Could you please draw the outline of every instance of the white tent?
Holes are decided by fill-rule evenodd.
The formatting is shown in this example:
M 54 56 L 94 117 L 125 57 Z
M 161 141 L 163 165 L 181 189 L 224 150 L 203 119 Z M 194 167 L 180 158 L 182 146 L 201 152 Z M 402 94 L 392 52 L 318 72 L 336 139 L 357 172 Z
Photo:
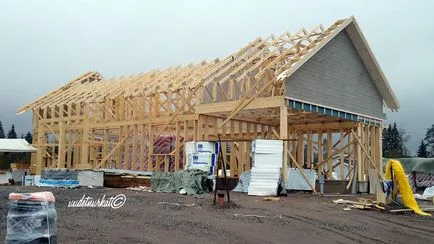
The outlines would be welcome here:
M 0 139 L 0 153 L 15 152 L 35 152 L 38 150 L 32 146 L 24 139 Z

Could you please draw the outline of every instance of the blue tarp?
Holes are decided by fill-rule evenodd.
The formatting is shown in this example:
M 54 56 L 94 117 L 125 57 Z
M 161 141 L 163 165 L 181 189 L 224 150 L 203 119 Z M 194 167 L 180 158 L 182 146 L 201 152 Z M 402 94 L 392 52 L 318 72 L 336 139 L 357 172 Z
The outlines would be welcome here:
M 71 188 L 78 187 L 79 185 L 79 181 L 77 180 L 60 180 L 44 179 L 40 179 L 39 183 L 37 183 L 38 186 L 53 187 L 66 187 Z

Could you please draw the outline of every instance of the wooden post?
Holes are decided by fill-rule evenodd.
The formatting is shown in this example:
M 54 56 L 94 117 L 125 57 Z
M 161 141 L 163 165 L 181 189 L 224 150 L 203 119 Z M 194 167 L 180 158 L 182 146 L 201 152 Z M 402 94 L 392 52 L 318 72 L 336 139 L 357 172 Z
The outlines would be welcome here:
M 122 158 L 122 151 L 123 146 L 119 146 L 117 149 L 116 166 L 117 169 L 121 169 L 121 164 L 123 159 Z M 120 126 L 119 130 L 119 134 L 118 138 L 119 142 L 118 143 L 120 142 L 122 137 L 123 137 L 125 132 L 124 131 L 124 127 L 122 126 Z
M 340 142 L 339 146 L 341 151 L 340 156 L 340 180 L 344 180 L 344 162 L 344 150 L 343 152 L 344 144 L 344 137 L 342 127 L 340 130 Z
M 369 145 L 371 146 L 367 147 L 370 149 L 371 157 L 373 159 L 375 164 L 377 164 L 376 151 L 376 145 L 375 141 L 376 137 L 375 128 L 374 126 L 370 126 L 370 132 L 369 130 L 370 136 L 370 141 Z M 369 167 L 370 169 L 369 165 L 368 163 L 368 169 Z
M 72 168 L 72 151 L 73 145 L 75 142 L 75 135 L 73 130 L 69 129 L 68 132 L 67 140 L 67 144 L 69 144 L 67 148 L 67 152 L 66 168 Z
M 375 141 L 376 155 L 375 154 L 376 158 L 377 168 L 379 169 L 381 173 L 385 173 L 383 172 L 382 161 L 382 128 L 381 126 L 379 127 L 375 127 L 376 133 L 375 132 L 376 137 Z
M 308 140 L 307 145 L 307 158 L 308 168 L 312 168 L 313 157 L 312 152 L 313 152 L 312 137 L 312 132 L 310 128 L 307 135 Z
M 304 132 L 301 130 L 300 130 L 297 136 L 298 136 L 297 145 L 297 161 L 303 169 L 304 163 Z
M 147 125 L 143 124 L 141 125 L 140 126 L 141 135 L 140 144 L 140 150 L 139 161 L 140 167 L 139 167 L 141 171 L 145 170 L 144 166 L 145 158 L 148 155 L 145 155 L 146 141 L 146 126 Z
M 288 113 L 286 104 L 283 101 L 280 107 L 280 139 L 285 140 L 288 138 Z M 288 164 L 288 155 L 287 153 L 288 141 L 284 141 L 283 144 L 283 148 L 284 152 L 283 153 L 282 172 L 284 181 L 287 182 L 288 180 L 288 168 L 287 170 Z
M 178 121 L 176 122 L 175 137 L 175 169 L 174 167 L 175 172 L 179 170 L 180 169 L 179 164 L 180 166 L 180 149 L 181 145 L 180 136 L 180 122 Z
M 131 170 L 137 170 L 137 164 L 139 163 L 137 159 L 137 144 L 138 130 L 137 125 L 133 125 L 133 133 L 132 137 L 131 137 L 133 141 L 132 145 L 131 164 Z
M 368 175 L 369 164 L 368 157 L 371 155 L 372 151 L 371 151 L 369 146 L 370 144 L 369 136 L 370 126 L 368 125 L 364 125 L 364 148 L 368 150 L 369 155 L 366 155 L 364 158 L 363 171 L 363 180 L 366 180 Z M 371 157 L 372 159 L 372 156 Z
M 356 144 L 357 154 L 357 180 L 359 181 L 363 180 L 362 173 L 363 173 L 362 171 L 363 157 L 361 145 L 362 141 L 360 140 L 363 134 L 362 132 L 362 128 L 361 124 L 358 124 L 357 127 L 357 137 L 360 141 Z
M 44 160 L 45 146 L 43 146 L 41 145 L 46 143 L 46 136 L 44 132 L 42 122 L 38 122 L 38 126 L 37 131 L 38 131 L 37 138 L 37 143 L 39 144 L 37 148 L 36 161 L 35 173 L 40 175 L 41 173 L 42 168 L 45 167 Z
M 332 152 L 332 148 L 333 142 L 332 133 L 330 129 L 327 132 L 327 159 L 328 157 L 327 166 L 327 171 L 328 179 L 332 179 L 333 163 Z
M 149 127 L 149 139 L 148 156 L 148 171 L 153 171 L 153 162 L 154 158 L 153 155 L 154 137 L 154 126 L 151 124 Z M 155 157 L 155 160 L 158 160 L 158 157 Z M 157 171 L 159 170 L 158 167 L 158 163 L 157 166 Z
M 322 162 L 323 160 L 323 135 L 321 130 L 319 130 L 318 133 L 318 162 Z M 318 167 L 318 174 L 321 174 L 323 170 L 323 165 L 320 165 L 319 169 Z
M 61 121 L 59 123 L 59 133 L 58 152 L 58 157 L 57 168 L 64 168 L 65 166 L 65 148 L 66 150 L 65 143 L 66 142 L 65 135 L 65 122 Z
M 77 168 L 78 165 L 80 160 L 80 146 L 78 145 L 79 141 L 78 139 L 82 137 L 82 134 L 79 133 L 82 131 L 78 130 L 74 130 L 74 134 L 75 138 L 74 139 L 76 140 L 75 144 L 73 148 L 73 153 L 72 166 L 73 168 Z
M 128 166 L 129 163 L 131 159 L 130 146 L 129 139 L 130 141 L 129 135 L 130 129 L 131 131 L 131 126 L 127 125 L 126 128 L 126 136 L 127 138 L 124 143 L 124 150 L 123 165 L 123 169 L 129 169 Z M 130 137 L 133 138 L 135 137 Z
M 81 153 L 81 158 L 77 168 L 82 169 L 91 169 L 92 167 L 89 163 L 89 120 L 87 119 L 88 111 L 88 106 L 86 106 L 85 109 L 84 113 L 86 118 L 84 119 L 83 124 L 82 140 Z

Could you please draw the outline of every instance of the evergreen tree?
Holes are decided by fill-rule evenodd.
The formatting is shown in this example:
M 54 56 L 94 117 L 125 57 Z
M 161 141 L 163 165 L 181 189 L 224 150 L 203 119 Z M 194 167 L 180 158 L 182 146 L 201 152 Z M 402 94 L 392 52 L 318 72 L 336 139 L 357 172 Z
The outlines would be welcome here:
M 20 139 L 24 139 L 24 134 L 22 133 L 20 137 Z
M 421 157 L 424 158 L 428 157 L 427 145 L 422 138 L 420 145 L 419 145 L 417 153 L 417 157 Z
M 30 131 L 28 132 L 27 133 L 25 137 L 24 137 L 27 142 L 31 144 L 32 142 L 33 137 Z
M 5 134 L 1 120 L 0 122 L 0 138 L 5 138 Z
M 428 153 L 429 158 L 430 157 L 434 157 L 434 124 L 430 127 L 432 128 L 428 128 L 424 139 L 425 139 L 426 144 Z
M 8 133 L 7 138 L 16 139 L 17 139 L 17 135 L 15 131 L 15 127 L 13 123 L 12 126 Z
M 395 122 L 392 127 L 389 123 L 389 127 L 387 129 L 383 129 L 383 156 L 387 158 L 394 158 L 407 157 L 408 153 L 408 151 L 405 146 L 406 141 L 408 141 L 409 137 L 408 137 L 403 129 L 398 129 L 398 128 Z

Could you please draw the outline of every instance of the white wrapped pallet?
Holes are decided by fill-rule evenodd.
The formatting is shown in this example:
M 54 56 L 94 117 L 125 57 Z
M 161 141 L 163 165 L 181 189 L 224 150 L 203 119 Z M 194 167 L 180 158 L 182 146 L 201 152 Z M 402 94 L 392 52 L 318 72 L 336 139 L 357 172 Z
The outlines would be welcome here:
M 219 144 L 214 142 L 200 141 L 189 141 L 185 143 L 185 147 L 186 155 L 197 153 L 202 153 L 206 152 L 208 153 L 217 154 L 219 149 Z
M 195 147 L 196 147 L 195 141 L 189 141 L 185 143 L 185 150 L 187 158 L 188 156 L 189 155 L 195 153 L 196 153 Z
M 197 169 L 208 172 L 213 175 L 216 162 L 217 157 L 216 152 L 218 152 L 218 143 L 201 141 L 190 141 L 185 144 L 186 153 L 186 157 L 187 161 L 186 162 L 185 169 Z
M 281 140 L 270 140 L 256 139 L 258 140 L 254 140 L 252 144 L 252 152 L 257 154 L 260 153 L 271 154 L 278 153 L 282 153 L 283 151 L 283 141 Z
M 214 154 L 218 153 L 218 143 L 212 142 L 201 141 L 197 141 L 195 147 L 197 153 L 204 152 L 212 153 Z
M 281 167 L 282 165 L 283 160 L 282 153 L 274 154 L 256 154 L 256 152 L 253 156 L 253 167 L 270 167 L 272 168 Z
M 216 162 L 216 154 L 209 153 L 205 152 L 206 153 L 201 152 L 203 153 L 195 153 L 188 155 L 187 160 L 188 160 L 187 163 L 188 165 L 193 164 L 202 164 L 212 166 L 214 166 Z
M 278 140 L 256 140 L 252 143 L 253 161 L 253 166 L 251 170 L 251 178 L 250 183 L 248 189 L 248 195 L 265 196 L 276 196 L 281 173 L 280 170 L 282 165 L 283 159 L 283 142 Z

